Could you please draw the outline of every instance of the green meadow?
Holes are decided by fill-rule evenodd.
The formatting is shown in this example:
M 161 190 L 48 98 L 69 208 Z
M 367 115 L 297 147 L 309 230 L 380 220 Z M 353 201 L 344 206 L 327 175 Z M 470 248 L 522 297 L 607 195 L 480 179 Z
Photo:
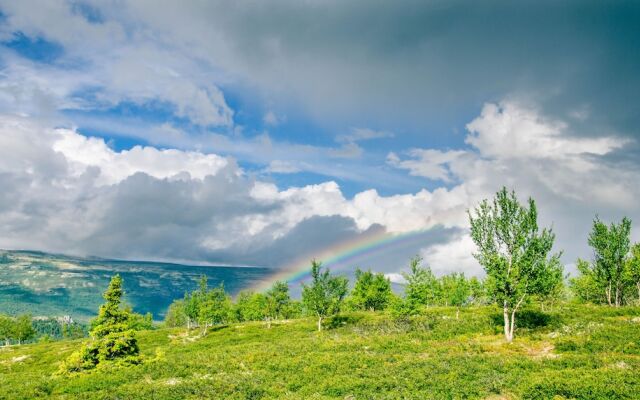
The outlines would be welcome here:
M 640 308 L 562 304 L 545 313 L 535 307 L 521 311 L 516 338 L 512 343 L 505 343 L 499 309 L 492 307 L 467 307 L 461 309 L 458 318 L 454 307 L 433 307 L 417 317 L 395 317 L 385 312 L 349 312 L 327 319 L 323 330 L 318 332 L 314 318 L 273 322 L 270 329 L 264 322 L 233 323 L 212 328 L 203 337 L 198 329 L 188 331 L 184 328 L 158 329 L 137 332 L 143 363 L 126 367 L 107 364 L 85 373 L 58 375 L 59 363 L 80 346 L 83 340 L 70 340 L 0 348 L 0 398 L 5 399 L 287 399 L 561 399 L 631 399 L 640 397 Z

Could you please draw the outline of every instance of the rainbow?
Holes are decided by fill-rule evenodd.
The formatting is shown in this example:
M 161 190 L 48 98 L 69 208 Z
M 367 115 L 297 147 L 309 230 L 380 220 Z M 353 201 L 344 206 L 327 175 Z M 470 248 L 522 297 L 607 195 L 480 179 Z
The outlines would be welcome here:
M 366 233 L 348 241 L 341 242 L 327 248 L 309 253 L 297 258 L 292 262 L 277 269 L 277 271 L 267 279 L 260 282 L 253 286 L 252 290 L 263 291 L 270 287 L 274 281 L 286 281 L 290 284 L 300 282 L 310 276 L 311 260 L 315 259 L 322 262 L 323 267 L 328 268 L 334 272 L 338 272 L 349 267 L 354 267 L 364 260 L 381 253 L 406 246 L 417 245 L 425 240 L 423 235 L 430 230 L 419 230 L 397 234 L 392 234 L 381 230 L 377 232 Z

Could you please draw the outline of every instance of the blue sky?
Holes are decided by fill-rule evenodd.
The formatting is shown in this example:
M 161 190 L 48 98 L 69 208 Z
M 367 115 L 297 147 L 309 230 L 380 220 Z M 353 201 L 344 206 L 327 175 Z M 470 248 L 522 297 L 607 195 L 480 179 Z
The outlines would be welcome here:
M 640 7 L 634 2 L 603 3 L 586 1 L 467 4 L 463 2 L 257 2 L 105 2 L 72 0 L 55 2 L 0 2 L 0 114 L 6 163 L 0 166 L 3 183 L 22 194 L 21 198 L 0 203 L 0 218 L 9 229 L 0 239 L 0 246 L 128 258 L 277 266 L 286 264 L 285 247 L 307 252 L 330 247 L 335 240 L 354 237 L 379 228 L 393 234 L 417 229 L 436 232 L 406 254 L 388 255 L 384 263 L 369 260 L 372 267 L 390 273 L 401 271 L 410 253 L 421 253 L 436 271 L 482 274 L 471 253 L 466 211 L 504 185 L 540 200 L 543 222 L 555 226 L 565 262 L 570 268 L 577 257 L 588 257 L 585 234 L 595 213 L 610 219 L 640 216 L 637 201 L 640 112 L 637 105 L 640 59 Z M 324 231 L 322 240 L 311 234 L 321 225 Z

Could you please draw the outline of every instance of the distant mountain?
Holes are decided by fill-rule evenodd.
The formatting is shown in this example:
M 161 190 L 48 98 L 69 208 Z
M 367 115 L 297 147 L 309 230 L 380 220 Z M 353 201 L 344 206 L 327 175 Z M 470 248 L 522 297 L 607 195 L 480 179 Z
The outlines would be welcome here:
M 96 258 L 84 258 L 30 251 L 8 251 L 0 250 L 0 313 L 14 314 L 27 312 L 37 316 L 59 316 L 68 315 L 78 320 L 85 321 L 95 315 L 102 301 L 101 296 L 111 277 L 117 273 L 123 277 L 126 300 L 139 313 L 151 312 L 156 320 L 162 319 L 168 306 L 174 299 L 183 297 L 184 293 L 195 288 L 200 275 L 206 275 L 211 287 L 224 281 L 225 289 L 233 295 L 242 289 L 247 288 L 268 277 L 271 272 L 268 268 L 245 267 L 195 266 L 167 263 L 108 260 Z

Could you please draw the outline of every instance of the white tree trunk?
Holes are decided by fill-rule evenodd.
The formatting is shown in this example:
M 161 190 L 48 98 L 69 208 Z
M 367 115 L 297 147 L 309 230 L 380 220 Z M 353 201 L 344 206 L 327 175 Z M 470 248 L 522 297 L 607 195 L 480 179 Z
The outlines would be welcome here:
M 511 326 L 511 322 L 509 316 L 509 312 L 507 303 L 505 300 L 503 308 L 504 325 L 504 328 L 505 338 L 508 343 L 511 343 L 513 339 L 513 331 Z
M 318 331 L 321 331 L 322 329 L 322 317 L 320 317 L 322 316 L 318 317 L 317 328 L 318 326 Z

